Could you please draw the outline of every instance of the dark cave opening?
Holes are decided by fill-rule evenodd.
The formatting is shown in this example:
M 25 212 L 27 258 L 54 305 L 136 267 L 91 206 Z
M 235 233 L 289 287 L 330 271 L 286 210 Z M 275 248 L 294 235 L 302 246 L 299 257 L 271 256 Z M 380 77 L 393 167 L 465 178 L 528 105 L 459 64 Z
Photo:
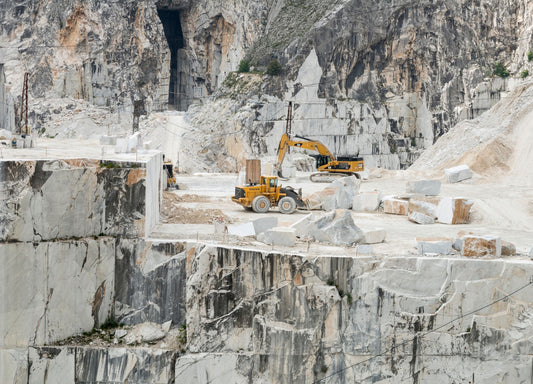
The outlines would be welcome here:
M 183 110 L 187 102 L 185 93 L 178 67 L 179 61 L 179 50 L 184 48 L 184 42 L 183 33 L 180 20 L 180 11 L 176 10 L 158 9 L 158 15 L 162 23 L 164 31 L 169 47 L 171 55 L 170 66 L 169 95 L 169 106 L 173 106 L 179 110 Z

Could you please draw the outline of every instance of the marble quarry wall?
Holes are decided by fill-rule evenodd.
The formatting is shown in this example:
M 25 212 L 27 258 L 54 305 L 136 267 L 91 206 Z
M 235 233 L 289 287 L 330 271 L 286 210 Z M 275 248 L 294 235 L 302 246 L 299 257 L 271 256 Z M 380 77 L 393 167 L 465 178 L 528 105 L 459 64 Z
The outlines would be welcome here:
M 145 321 L 162 322 L 172 320 L 174 327 L 186 324 L 188 343 L 185 351 L 159 348 L 68 346 L 55 346 L 50 335 L 46 346 L 40 339 L 26 347 L 11 344 L 2 347 L 3 382 L 58 382 L 139 382 L 164 383 L 175 382 L 206 383 L 312 383 L 322 380 L 327 383 L 359 382 L 388 383 L 394 382 L 433 383 L 467 382 L 484 383 L 531 383 L 533 303 L 529 284 L 533 271 L 533 265 L 526 260 L 490 260 L 428 257 L 346 258 L 340 256 L 307 257 L 177 242 L 153 242 L 123 239 L 116 242 L 114 272 L 113 309 L 117 320 L 132 324 Z M 65 333 L 75 333 L 78 328 L 65 324 Z M 54 309 L 53 294 L 46 305 Z M 110 309 L 104 298 L 101 308 Z M 64 314 L 67 323 L 74 317 Z M 49 334 L 55 323 L 50 321 Z
M 117 242 L 147 236 L 155 223 L 159 221 L 160 183 L 162 157 L 158 152 L 147 161 L 137 163 L 102 161 L 86 159 L 0 161 L 0 294 L 2 298 L 0 309 L 1 383 L 19 382 L 10 376 L 18 371 L 10 369 L 14 358 L 16 363 L 22 349 L 25 354 L 29 345 L 47 345 L 98 327 L 115 316 L 115 265 Z

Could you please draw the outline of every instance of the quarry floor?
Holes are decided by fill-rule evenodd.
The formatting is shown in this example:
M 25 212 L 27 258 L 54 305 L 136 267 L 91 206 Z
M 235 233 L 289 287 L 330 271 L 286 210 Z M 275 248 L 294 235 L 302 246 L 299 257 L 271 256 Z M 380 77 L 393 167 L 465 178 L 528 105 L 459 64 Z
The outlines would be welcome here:
M 496 235 L 516 245 L 517 253 L 516 258 L 526 258 L 533 245 L 533 179 L 499 176 L 489 178 L 474 174 L 474 178 L 459 183 L 449 184 L 445 182 L 444 172 L 436 170 L 424 171 L 392 171 L 381 169 L 370 169 L 368 180 L 362 180 L 360 192 L 379 190 L 383 196 L 405 194 L 407 181 L 430 178 L 441 180 L 442 186 L 440 196 L 467 197 L 474 201 L 469 224 L 457 225 L 436 224 L 420 225 L 408 221 L 406 216 L 391 215 L 380 212 L 352 212 L 355 224 L 363 229 L 382 228 L 386 230 L 386 242 L 372 245 L 372 255 L 413 255 L 417 252 L 415 239 L 419 237 L 426 238 L 444 237 L 454 239 L 461 230 L 480 235 Z M 264 215 L 245 210 L 239 205 L 231 201 L 238 178 L 238 174 L 222 174 L 204 173 L 200 174 L 177 174 L 178 189 L 164 192 L 161 213 L 161 223 L 155 227 L 151 234 L 150 239 L 181 240 L 185 239 L 257 249 L 313 255 L 357 256 L 356 247 L 336 247 L 314 242 L 298 241 L 295 247 L 273 247 L 257 241 L 252 237 L 238 237 L 214 233 L 213 219 L 222 216 L 227 223 L 242 223 L 266 216 L 277 216 L 279 226 L 289 226 L 309 213 L 308 211 L 297 211 L 290 215 L 282 214 L 275 208 Z M 112 146 L 102 145 L 96 140 L 50 139 L 38 138 L 34 149 L 11 149 L 7 144 L 0 147 L 1 160 L 83 158 L 130 161 L 146 161 L 155 151 L 124 154 L 115 154 Z M 328 183 L 313 183 L 309 181 L 310 173 L 298 172 L 295 178 L 281 181 L 281 185 L 302 188 L 304 198 L 327 187 Z
M 417 254 L 415 238 L 445 237 L 454 239 L 461 230 L 480 235 L 498 235 L 504 240 L 515 244 L 517 252 L 516 258 L 528 258 L 527 254 L 533 245 L 533 187 L 503 184 L 475 175 L 473 179 L 453 184 L 442 183 L 441 196 L 466 197 L 474 200 L 470 224 L 450 225 L 443 224 L 421 225 L 410 222 L 406 216 L 391 215 L 380 212 L 352 212 L 354 223 L 362 229 L 381 228 L 386 230 L 387 235 L 384 243 L 371 245 L 373 255 L 391 256 Z M 191 175 L 178 175 L 177 180 L 180 189 L 165 191 L 162 213 L 163 223 L 157 226 L 150 236 L 155 239 L 187 239 L 241 246 L 257 249 L 313 255 L 357 256 L 356 247 L 335 247 L 313 242 L 299 241 L 294 248 L 274 247 L 256 241 L 251 237 L 238 237 L 214 233 L 213 217 L 223 217 L 230 223 L 247 222 L 266 215 L 278 217 L 278 226 L 289 226 L 309 213 L 308 211 L 297 211 L 290 215 L 282 214 L 275 208 L 264 215 L 245 210 L 239 205 L 231 201 L 237 179 L 237 174 L 195 174 Z M 369 179 L 361 182 L 360 192 L 379 190 L 384 196 L 405 194 L 407 181 L 426 177 L 439 178 L 439 174 L 417 173 L 406 171 L 389 171 L 377 169 L 371 170 Z M 309 182 L 307 173 L 299 172 L 296 178 L 282 181 L 283 185 L 302 189 L 304 198 L 312 193 L 324 188 L 329 184 Z

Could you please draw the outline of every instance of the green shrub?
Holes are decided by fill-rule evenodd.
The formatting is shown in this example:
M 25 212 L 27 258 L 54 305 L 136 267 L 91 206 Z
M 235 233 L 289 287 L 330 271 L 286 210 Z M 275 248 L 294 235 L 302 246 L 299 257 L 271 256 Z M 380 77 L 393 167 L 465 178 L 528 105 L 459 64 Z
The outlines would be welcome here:
M 533 50 L 529 50 L 529 52 L 527 54 L 528 61 L 532 61 L 533 59 Z
M 244 59 L 239 62 L 238 72 L 241 73 L 248 73 L 250 70 L 250 61 L 245 59 Z
M 282 67 L 278 60 L 274 59 L 273 60 L 272 59 L 268 65 L 267 70 L 268 71 L 266 71 L 268 75 L 275 76 L 280 74 L 282 70 Z
M 510 74 L 505 65 L 498 61 L 498 62 L 495 63 L 493 69 L 493 73 L 494 75 L 499 77 L 504 78 L 508 77 Z
M 526 68 L 526 70 L 522 71 L 520 75 L 521 78 L 525 78 L 529 76 L 529 72 Z

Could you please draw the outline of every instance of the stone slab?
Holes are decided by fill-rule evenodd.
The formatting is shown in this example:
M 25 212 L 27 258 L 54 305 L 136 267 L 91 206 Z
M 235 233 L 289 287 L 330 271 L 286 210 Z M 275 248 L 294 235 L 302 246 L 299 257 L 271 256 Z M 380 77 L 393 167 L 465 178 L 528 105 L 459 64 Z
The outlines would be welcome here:
M 409 215 L 415 212 L 421 213 L 434 219 L 438 218 L 438 205 L 441 197 L 414 197 L 409 200 L 408 215 Z
M 454 183 L 462 181 L 468 179 L 472 178 L 472 172 L 470 168 L 466 165 L 461 165 L 454 167 L 446 169 L 445 168 L 445 173 L 446 179 L 448 183 Z
M 383 208 L 384 212 L 389 214 L 404 215 L 406 216 L 408 214 L 409 200 L 400 199 L 394 196 L 387 196 L 383 198 Z
M 254 224 L 251 222 L 245 222 L 247 223 L 231 224 L 227 225 L 228 234 L 231 235 L 243 237 L 250 236 L 255 236 L 256 234 Z
M 261 233 L 257 236 L 257 240 L 265 243 L 270 245 L 279 246 L 294 246 L 296 241 L 296 231 L 294 228 L 282 227 L 276 227 L 267 230 Z
M 353 197 L 352 210 L 359 212 L 369 212 L 376 211 L 379 207 L 382 197 L 380 191 L 373 191 L 371 192 L 363 192 L 358 194 Z
M 465 224 L 469 222 L 470 211 L 473 204 L 472 200 L 465 198 L 459 198 L 443 197 L 440 201 L 437 207 L 437 222 L 445 224 Z
M 407 183 L 406 192 L 409 193 L 418 193 L 423 194 L 427 196 L 434 196 L 439 195 L 441 187 L 441 182 L 437 180 L 418 180 L 416 181 L 411 181 Z
M 502 244 L 501 253 L 502 256 L 512 256 L 516 254 L 516 247 L 514 244 L 507 241 L 502 240 Z
M 463 242 L 462 255 L 468 257 L 480 257 L 487 256 L 500 257 L 502 250 L 501 238 L 496 236 L 478 236 L 468 235 L 463 238 Z
M 274 216 L 266 216 L 268 217 L 263 217 L 256 219 L 252 221 L 255 233 L 257 235 L 267 230 L 278 226 L 278 218 Z
M 375 244 L 384 242 L 386 237 L 386 233 L 385 229 L 379 228 L 375 228 L 373 229 L 363 229 L 363 238 L 362 243 L 365 244 Z
M 430 254 L 434 254 L 447 255 L 452 253 L 452 246 L 453 240 L 446 238 L 416 238 L 417 248 L 419 255 Z
M 430 224 L 434 224 L 435 220 L 433 217 L 424 214 L 419 212 L 412 212 L 408 217 L 409 220 L 415 223 L 425 225 Z

